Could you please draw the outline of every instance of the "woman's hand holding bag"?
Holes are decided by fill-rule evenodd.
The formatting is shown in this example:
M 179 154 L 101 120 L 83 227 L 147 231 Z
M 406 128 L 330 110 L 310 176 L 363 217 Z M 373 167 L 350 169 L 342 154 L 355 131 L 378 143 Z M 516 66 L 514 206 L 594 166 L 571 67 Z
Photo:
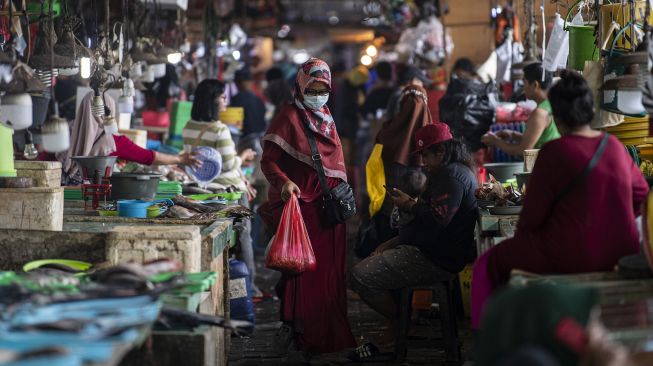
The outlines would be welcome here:
M 284 272 L 297 274 L 302 272 L 315 270 L 317 265 L 315 257 L 300 209 L 298 200 L 296 195 L 292 194 L 290 198 L 286 203 L 275 235 L 265 259 L 265 264 L 269 268 Z

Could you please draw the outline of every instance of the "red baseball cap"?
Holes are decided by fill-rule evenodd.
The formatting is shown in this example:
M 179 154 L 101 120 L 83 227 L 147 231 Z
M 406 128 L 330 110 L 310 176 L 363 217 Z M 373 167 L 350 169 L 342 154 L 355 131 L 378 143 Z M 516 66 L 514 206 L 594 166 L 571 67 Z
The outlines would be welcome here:
M 436 122 L 435 123 L 424 126 L 417 130 L 415 137 L 415 153 L 420 152 L 436 144 L 451 140 L 453 139 L 449 126 L 446 123 Z

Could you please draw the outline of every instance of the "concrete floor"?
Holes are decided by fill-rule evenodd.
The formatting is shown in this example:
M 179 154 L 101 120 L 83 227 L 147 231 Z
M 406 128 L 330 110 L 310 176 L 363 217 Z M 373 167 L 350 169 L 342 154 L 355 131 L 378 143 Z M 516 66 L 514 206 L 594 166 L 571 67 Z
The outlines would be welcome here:
M 233 338 L 231 352 L 229 358 L 229 364 L 234 366 L 277 365 L 357 365 L 346 358 L 347 351 L 316 357 L 306 364 L 300 352 L 292 352 L 286 357 L 279 357 L 272 351 L 272 341 L 275 333 L 280 324 L 278 320 L 279 300 L 275 298 L 256 305 L 257 326 L 254 334 L 248 338 Z M 357 341 L 372 339 L 384 330 L 382 318 L 358 299 L 356 295 L 349 290 L 349 317 L 351 326 Z M 444 358 L 444 352 L 440 350 L 436 343 L 432 348 L 424 349 L 409 349 L 407 358 L 403 365 L 445 365 Z M 260 288 L 268 293 L 274 293 L 273 287 L 279 277 L 278 273 L 260 267 L 257 281 Z M 471 344 L 471 334 L 468 320 L 459 325 L 461 338 L 463 339 L 463 357 L 469 359 Z M 379 365 L 394 365 L 397 363 L 375 363 Z M 425 331 L 424 327 L 417 326 L 415 330 Z M 262 263 L 262 258 L 259 259 L 258 263 Z M 436 319 L 434 325 L 438 327 Z

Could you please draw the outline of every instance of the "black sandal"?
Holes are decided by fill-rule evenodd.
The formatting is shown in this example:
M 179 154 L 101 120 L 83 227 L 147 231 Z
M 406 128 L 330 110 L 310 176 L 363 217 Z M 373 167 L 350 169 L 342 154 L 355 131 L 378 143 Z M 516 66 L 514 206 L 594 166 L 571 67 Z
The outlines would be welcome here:
M 347 358 L 355 362 L 365 363 L 386 362 L 394 360 L 395 356 L 394 352 L 381 352 L 377 346 L 372 343 L 368 342 L 351 351 Z

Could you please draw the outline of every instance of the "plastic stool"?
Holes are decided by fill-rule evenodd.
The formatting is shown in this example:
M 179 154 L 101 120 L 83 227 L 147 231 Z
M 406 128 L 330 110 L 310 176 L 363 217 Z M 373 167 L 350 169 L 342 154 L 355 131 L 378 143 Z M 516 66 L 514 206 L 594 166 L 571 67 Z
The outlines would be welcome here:
M 397 362 L 403 362 L 406 356 L 408 345 L 408 332 L 410 324 L 411 301 L 413 292 L 418 291 L 427 290 L 433 292 L 433 301 L 439 304 L 442 329 L 442 336 L 447 365 L 459 365 L 461 362 L 461 353 L 458 335 L 456 310 L 453 292 L 454 281 L 458 276 L 453 274 L 449 278 L 443 279 L 439 282 L 429 285 L 413 286 L 401 289 L 400 300 L 399 326 L 395 349 L 396 359 Z M 426 347 L 433 347 L 431 343 L 428 339 L 425 341 L 411 341 L 411 345 Z

